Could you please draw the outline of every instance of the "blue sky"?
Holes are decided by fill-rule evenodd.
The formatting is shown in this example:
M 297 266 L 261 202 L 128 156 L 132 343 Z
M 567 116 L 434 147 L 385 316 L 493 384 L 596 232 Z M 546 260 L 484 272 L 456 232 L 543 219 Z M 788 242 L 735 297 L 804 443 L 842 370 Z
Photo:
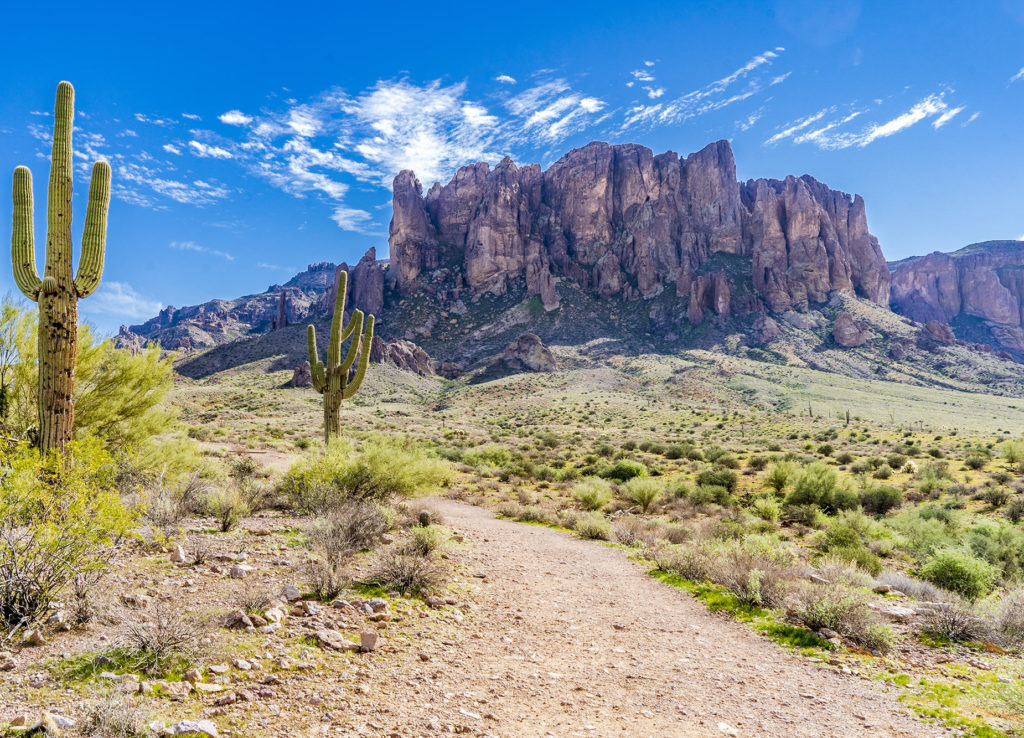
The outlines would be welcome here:
M 549 2 L 487 3 L 193 3 L 173 5 L 21 3 L 5 9 L 0 58 L 0 185 L 2 228 L 10 229 L 10 173 L 18 163 L 32 167 L 37 187 L 37 243 L 42 251 L 49 133 L 55 83 L 68 78 L 77 89 L 76 149 L 82 169 L 76 184 L 76 235 L 84 217 L 87 167 L 99 156 L 111 161 L 115 178 L 103 287 L 80 310 L 104 332 L 151 317 L 160 306 L 189 304 L 264 290 L 314 261 L 355 261 L 370 245 L 385 255 L 392 175 L 413 168 L 426 187 L 466 163 L 512 155 L 516 162 L 550 164 L 568 149 L 595 140 L 633 142 L 686 154 L 722 137 L 732 140 L 740 178 L 809 173 L 835 188 L 865 196 L 870 226 L 890 260 L 1024 233 L 1024 0 L 957 2 L 791 0 L 701 3 Z M 9 266 L 0 270 L 0 292 L 14 289 Z

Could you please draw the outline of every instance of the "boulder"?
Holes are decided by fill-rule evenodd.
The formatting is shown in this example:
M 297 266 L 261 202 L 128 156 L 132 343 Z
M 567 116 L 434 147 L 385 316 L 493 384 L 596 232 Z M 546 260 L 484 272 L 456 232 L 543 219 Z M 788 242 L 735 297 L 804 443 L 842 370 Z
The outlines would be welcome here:
M 288 386 L 295 387 L 312 387 L 311 365 L 309 361 L 305 361 L 294 369 L 292 378 L 288 381 Z
M 541 341 L 539 337 L 531 333 L 524 333 L 507 346 L 502 355 L 502 360 L 511 368 L 518 371 L 545 372 L 553 372 L 557 370 L 557 363 L 552 353 Z
M 845 312 L 841 312 L 836 318 L 833 326 L 832 335 L 836 342 L 841 346 L 845 348 L 857 347 L 863 345 L 867 339 L 867 334 L 859 328 L 849 313 Z

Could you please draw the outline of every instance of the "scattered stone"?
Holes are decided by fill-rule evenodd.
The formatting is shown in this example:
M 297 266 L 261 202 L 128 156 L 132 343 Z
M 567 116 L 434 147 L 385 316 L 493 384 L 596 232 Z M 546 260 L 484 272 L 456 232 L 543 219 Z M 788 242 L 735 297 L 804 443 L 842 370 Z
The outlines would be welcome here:
M 180 721 L 167 729 L 166 734 L 177 736 L 178 735 L 192 735 L 207 736 L 211 738 L 219 738 L 219 734 L 216 726 L 212 721 L 206 720 L 193 720 L 189 719 Z
M 321 647 L 338 651 L 360 651 L 360 645 L 346 640 L 341 633 L 335 630 L 321 629 L 315 632 L 314 636 Z
M 203 676 L 201 671 L 197 668 L 193 668 L 185 672 L 183 677 L 185 681 L 192 682 L 194 683 L 203 681 Z
M 893 588 L 889 585 L 881 584 L 874 587 L 872 591 L 879 594 L 885 594 L 889 593 L 893 591 Z
M 26 631 L 23 637 L 23 643 L 28 646 L 41 646 L 47 643 L 39 629 L 31 629 Z
M 242 563 L 232 566 L 229 572 L 229 577 L 236 579 L 242 579 L 255 570 L 253 566 Z
M 218 675 L 227 673 L 231 667 L 225 664 L 216 664 L 208 667 L 211 672 Z
M 360 635 L 360 651 L 364 653 L 371 652 L 375 650 L 378 644 L 380 637 L 378 633 L 371 631 L 363 631 Z
M 280 623 L 285 617 L 283 610 L 276 608 L 269 608 L 264 612 L 263 617 L 268 623 Z
M 738 736 L 739 734 L 738 730 L 730 725 L 724 722 L 719 722 L 717 725 L 718 729 L 722 734 L 732 736 Z
M 215 693 L 223 691 L 226 689 L 225 685 L 201 682 L 197 682 L 192 685 L 194 690 L 201 693 Z
M 434 596 L 429 596 L 425 598 L 425 602 L 429 607 L 434 608 L 442 608 L 445 604 L 444 600 L 440 597 Z
M 286 602 L 290 602 L 301 599 L 301 594 L 295 586 L 289 584 L 284 586 L 281 593 L 282 597 Z
M 880 614 L 890 619 L 904 623 L 908 622 L 916 615 L 916 611 L 912 609 L 898 605 L 884 604 L 869 602 L 868 606 Z
M 170 562 L 178 564 L 184 564 L 187 560 L 185 552 L 181 545 L 175 545 L 170 556 Z
M 322 606 L 316 602 L 310 601 L 303 601 L 301 604 L 302 611 L 307 615 L 312 616 L 318 615 L 322 610 Z
M 419 652 L 418 657 L 421 661 L 426 662 L 430 661 L 430 655 L 424 652 Z
M 243 659 L 235 659 L 232 663 L 234 667 L 240 670 L 244 671 L 248 671 L 252 669 L 253 665 L 249 662 Z
M 253 623 L 249 616 L 242 610 L 236 610 L 225 617 L 224 622 L 224 627 L 229 628 L 242 629 L 254 627 Z

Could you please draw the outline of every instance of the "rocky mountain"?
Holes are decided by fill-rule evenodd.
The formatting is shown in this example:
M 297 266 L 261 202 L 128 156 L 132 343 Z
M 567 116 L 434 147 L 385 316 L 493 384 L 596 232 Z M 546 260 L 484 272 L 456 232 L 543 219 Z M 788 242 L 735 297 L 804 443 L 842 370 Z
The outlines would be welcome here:
M 989 241 L 971 245 L 952 253 L 936 253 L 908 259 L 893 264 L 891 305 L 896 312 L 923 323 L 933 322 L 948 325 L 958 340 L 986 344 L 1011 355 L 1019 361 L 1024 361 L 1024 241 Z
M 498 297 L 520 283 L 550 311 L 560 306 L 556 282 L 567 281 L 604 299 L 647 300 L 669 289 L 677 296 L 690 323 L 701 323 L 708 311 L 721 315 L 805 310 L 836 292 L 888 305 L 890 275 L 877 241 L 868 231 L 863 198 L 834 191 L 809 176 L 737 181 L 731 146 L 720 140 L 685 158 L 671 151 L 656 156 L 645 146 L 593 143 L 568 153 L 544 172 L 536 165 L 519 167 L 508 157 L 492 170 L 483 162 L 461 168 L 446 186 L 436 182 L 425 195 L 413 171 L 403 171 L 394 179 L 389 276 L 400 295 L 410 295 L 427 282 L 448 293 L 451 303 L 489 293 Z M 718 252 L 746 260 L 750 279 L 736 286 L 711 257 Z

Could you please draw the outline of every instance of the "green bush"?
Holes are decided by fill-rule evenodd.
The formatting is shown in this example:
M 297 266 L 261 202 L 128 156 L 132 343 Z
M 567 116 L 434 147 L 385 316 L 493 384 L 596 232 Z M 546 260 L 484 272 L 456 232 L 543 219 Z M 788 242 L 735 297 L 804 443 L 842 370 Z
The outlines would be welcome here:
M 420 526 L 412 528 L 409 548 L 422 556 L 428 556 L 445 548 L 450 538 L 450 532 L 442 526 L 436 525 Z
M 712 468 L 700 472 L 696 478 L 696 483 L 701 486 L 714 486 L 723 487 L 731 493 L 734 492 L 738 482 L 738 475 L 732 470 L 725 468 Z
M 951 548 L 937 551 L 918 573 L 921 578 L 945 589 L 956 593 L 970 600 L 974 600 L 992 590 L 999 572 L 993 566 L 964 550 Z
M 651 505 L 655 503 L 662 495 L 662 487 L 658 482 L 649 478 L 640 477 L 636 477 L 626 482 L 623 486 L 623 494 L 628 500 L 641 507 L 644 514 L 648 511 Z
M 602 470 L 600 476 L 606 479 L 610 479 L 622 482 L 638 477 L 645 477 L 649 475 L 648 468 L 638 461 L 628 459 L 621 459 L 613 465 Z
M 689 498 L 692 503 L 696 505 L 709 504 L 715 504 L 726 507 L 732 504 L 732 498 L 727 488 L 719 485 L 699 485 L 691 491 Z
M 589 511 L 598 511 L 612 500 L 612 487 L 610 483 L 603 479 L 595 477 L 588 477 L 573 487 L 573 495 L 582 508 Z
M 611 536 L 611 526 L 605 518 L 597 513 L 592 512 L 579 515 L 576 522 L 575 530 L 582 538 L 602 540 L 608 540 Z
M 894 487 L 885 485 L 866 484 L 859 494 L 860 503 L 864 510 L 870 514 L 883 515 L 903 504 L 903 493 Z
M 395 497 L 411 497 L 435 491 L 449 479 L 450 467 L 446 461 L 429 455 L 424 450 L 405 441 L 393 438 L 374 438 L 363 443 L 357 454 L 350 443 L 334 438 L 328 448 L 316 456 L 298 461 L 289 469 L 280 485 L 280 491 L 288 497 L 296 510 L 305 513 L 314 513 L 329 509 L 350 498 L 355 498 L 385 501 Z
M 875 651 L 884 652 L 890 647 L 893 637 L 891 630 L 879 624 L 867 604 L 867 598 L 862 592 L 840 585 L 804 584 L 794 592 L 792 599 L 792 613 L 803 625 L 815 631 L 825 628 L 832 630 L 856 645 Z
M 15 626 L 27 623 L 44 614 L 72 581 L 94 581 L 102 575 L 117 543 L 130 534 L 138 519 L 138 511 L 126 509 L 119 500 L 114 487 L 115 462 L 97 439 L 82 439 L 69 445 L 65 455 L 41 459 L 35 450 L 22 446 L 5 453 L 0 463 L 0 578 L 0 626 Z
M 797 475 L 792 489 L 785 499 L 786 507 L 814 505 L 829 513 L 856 508 L 860 504 L 856 494 L 847 486 L 840 484 L 836 471 L 822 462 L 814 462 L 806 467 Z
M 754 500 L 751 506 L 751 511 L 758 517 L 764 520 L 773 522 L 779 519 L 781 512 L 781 503 L 772 497 L 759 497 Z
M 764 485 L 774 490 L 780 496 L 795 477 L 797 472 L 797 466 L 791 462 L 781 461 L 773 464 L 769 469 L 764 478 Z

